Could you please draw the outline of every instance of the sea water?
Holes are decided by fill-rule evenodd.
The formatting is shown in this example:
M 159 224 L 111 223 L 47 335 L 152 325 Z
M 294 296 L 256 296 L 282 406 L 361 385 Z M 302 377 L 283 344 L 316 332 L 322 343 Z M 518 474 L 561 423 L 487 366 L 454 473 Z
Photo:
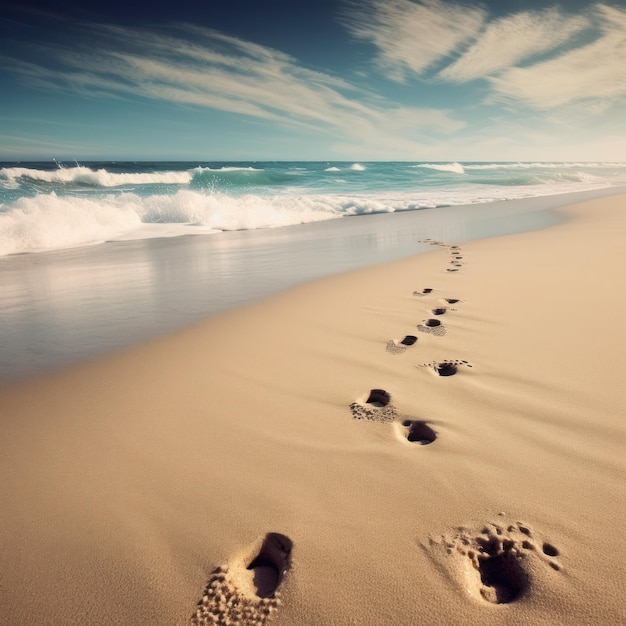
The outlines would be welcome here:
M 275 163 L 0 163 L 0 381 L 8 381 L 93 356 L 174 329 L 313 278 L 427 251 L 418 241 L 428 237 L 454 242 L 549 226 L 560 218 L 548 210 L 589 195 L 613 194 L 617 186 L 626 184 L 626 164 L 612 163 Z
M 163 163 L 110 162 L 73 164 L 51 161 L 47 163 L 0 163 L 0 255 L 60 249 L 110 241 L 279 227 L 368 214 L 406 211 L 534 197 L 600 188 L 626 183 L 626 163 L 333 163 L 329 162 Z

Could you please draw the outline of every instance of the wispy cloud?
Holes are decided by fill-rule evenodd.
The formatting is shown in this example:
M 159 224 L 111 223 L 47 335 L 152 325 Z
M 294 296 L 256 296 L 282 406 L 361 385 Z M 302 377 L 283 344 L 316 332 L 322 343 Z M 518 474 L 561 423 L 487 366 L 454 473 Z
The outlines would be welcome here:
M 42 149 L 53 155 L 57 154 L 61 151 L 68 153 L 74 153 L 78 154 L 86 149 L 84 144 L 64 141 L 59 141 L 56 137 L 50 138 L 40 135 L 33 137 L 23 134 L 3 135 L 3 140 L 0 146 L 0 156 L 6 157 L 10 159 L 17 153 L 27 154 L 27 156 L 36 155 L 40 155 Z M 108 149 L 112 146 L 106 146 Z
M 589 26 L 589 20 L 582 16 L 565 17 L 556 8 L 542 11 L 526 11 L 491 21 L 478 36 L 476 42 L 454 62 L 443 69 L 439 74 L 439 78 L 452 81 L 464 82 L 493 74 L 511 67 L 527 59 L 532 58 L 559 47 Z
M 384 67 L 387 77 L 404 81 L 412 75 L 432 83 L 439 82 L 465 83 L 479 79 L 486 80 L 490 90 L 486 103 L 519 104 L 542 110 L 584 101 L 588 111 L 602 112 L 626 94 L 626 10 L 601 4 L 592 4 L 578 14 L 568 13 L 555 7 L 532 11 L 522 11 L 494 19 L 481 7 L 434 0 L 370 0 L 362 3 L 346 0 L 348 9 L 342 21 L 352 35 L 375 44 L 378 50 L 376 65 Z
M 573 103 L 586 101 L 601 112 L 613 101 L 626 97 L 626 11 L 599 4 L 597 11 L 601 35 L 593 42 L 567 52 L 553 59 L 525 67 L 512 67 L 505 70 L 499 75 L 490 79 L 493 92 L 493 100 L 520 101 L 539 109 L 548 109 Z
M 481 28 L 486 16 L 484 9 L 440 0 L 373 0 L 369 3 L 349 1 L 347 11 L 342 21 L 347 29 L 357 38 L 373 43 L 378 49 L 377 62 L 393 79 L 403 81 L 409 73 L 422 74 L 437 62 L 454 52 L 464 43 L 474 38 Z
M 352 85 L 337 76 L 304 67 L 294 58 L 282 52 L 212 30 L 180 24 L 166 33 L 112 26 L 91 26 L 89 46 L 48 46 L 45 57 L 52 62 L 46 64 L 3 58 L 0 64 L 21 76 L 28 84 L 39 89 L 73 91 L 84 95 L 131 98 L 141 97 L 224 111 L 297 129 L 338 136 L 353 143 L 387 141 L 392 134 L 398 149 L 413 153 L 422 133 L 451 133 L 465 125 L 443 110 L 401 106 Z

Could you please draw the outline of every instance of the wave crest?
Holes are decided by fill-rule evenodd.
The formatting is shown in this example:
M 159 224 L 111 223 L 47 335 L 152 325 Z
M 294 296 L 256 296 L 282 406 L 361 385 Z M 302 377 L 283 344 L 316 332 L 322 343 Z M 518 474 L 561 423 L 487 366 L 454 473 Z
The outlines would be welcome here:
M 459 174 L 464 174 L 465 170 L 464 166 L 457 162 L 452 163 L 434 164 L 420 164 L 414 167 L 418 168 L 431 169 L 439 171 L 449 172 Z
M 113 194 L 97 198 L 58 196 L 54 193 L 42 194 L 29 198 L 21 198 L 0 215 L 0 255 L 64 248 L 122 238 L 132 232 L 137 239 L 143 238 L 141 231 L 147 224 L 178 225 L 178 230 L 169 229 L 165 235 L 197 233 L 277 227 L 337 218 L 347 211 L 342 203 L 333 197 L 317 196 L 259 196 L 251 194 L 235 197 L 219 193 L 205 193 L 189 190 L 180 190 L 176 194 L 141 197 L 132 193 Z M 347 202 L 348 210 L 368 210 L 365 206 L 355 208 L 352 202 Z M 186 230 L 190 225 L 203 227 Z
M 105 169 L 93 170 L 84 166 L 58 168 L 52 171 L 19 167 L 5 168 L 0 169 L 0 180 L 5 180 L 14 185 L 21 179 L 36 182 L 40 182 L 52 184 L 70 184 L 97 187 L 116 187 L 130 184 L 134 185 L 151 184 L 188 184 L 192 178 L 192 173 L 185 171 L 181 172 L 171 171 L 167 172 L 115 173 L 110 172 Z
M 136 208 L 132 202 L 120 203 L 118 198 L 114 200 L 100 199 L 96 201 L 89 199 L 70 197 L 58 197 L 55 193 L 38 195 L 32 198 L 20 198 L 9 212 L 0 214 L 0 255 L 49 249 L 65 248 L 88 243 L 104 241 L 138 227 L 142 223 Z

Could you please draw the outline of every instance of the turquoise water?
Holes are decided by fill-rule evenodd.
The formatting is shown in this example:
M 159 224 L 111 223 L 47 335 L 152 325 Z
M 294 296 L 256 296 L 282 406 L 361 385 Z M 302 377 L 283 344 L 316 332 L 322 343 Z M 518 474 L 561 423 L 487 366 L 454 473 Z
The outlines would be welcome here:
M 501 201 L 599 189 L 626 184 L 626 163 L 547 163 L 267 162 L 210 163 L 140 162 L 50 163 L 0 163 L 0 255 L 37 252 L 114 241 L 273 228 L 370 214 L 398 212 Z

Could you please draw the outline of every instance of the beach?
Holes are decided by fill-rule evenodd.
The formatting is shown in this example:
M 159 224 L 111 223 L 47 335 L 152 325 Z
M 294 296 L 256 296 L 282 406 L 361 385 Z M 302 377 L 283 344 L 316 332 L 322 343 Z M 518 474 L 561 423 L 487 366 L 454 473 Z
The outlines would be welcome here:
M 0 387 L 3 575 L 0 590 L 0 624 L 165 626 L 175 624 L 378 625 L 620 624 L 626 622 L 626 543 L 622 530 L 626 498 L 624 321 L 626 305 L 621 286 L 625 259 L 626 195 L 614 195 L 564 207 L 559 222 L 540 230 L 458 243 L 426 237 L 418 243 L 430 252 L 316 279 L 118 352 Z

